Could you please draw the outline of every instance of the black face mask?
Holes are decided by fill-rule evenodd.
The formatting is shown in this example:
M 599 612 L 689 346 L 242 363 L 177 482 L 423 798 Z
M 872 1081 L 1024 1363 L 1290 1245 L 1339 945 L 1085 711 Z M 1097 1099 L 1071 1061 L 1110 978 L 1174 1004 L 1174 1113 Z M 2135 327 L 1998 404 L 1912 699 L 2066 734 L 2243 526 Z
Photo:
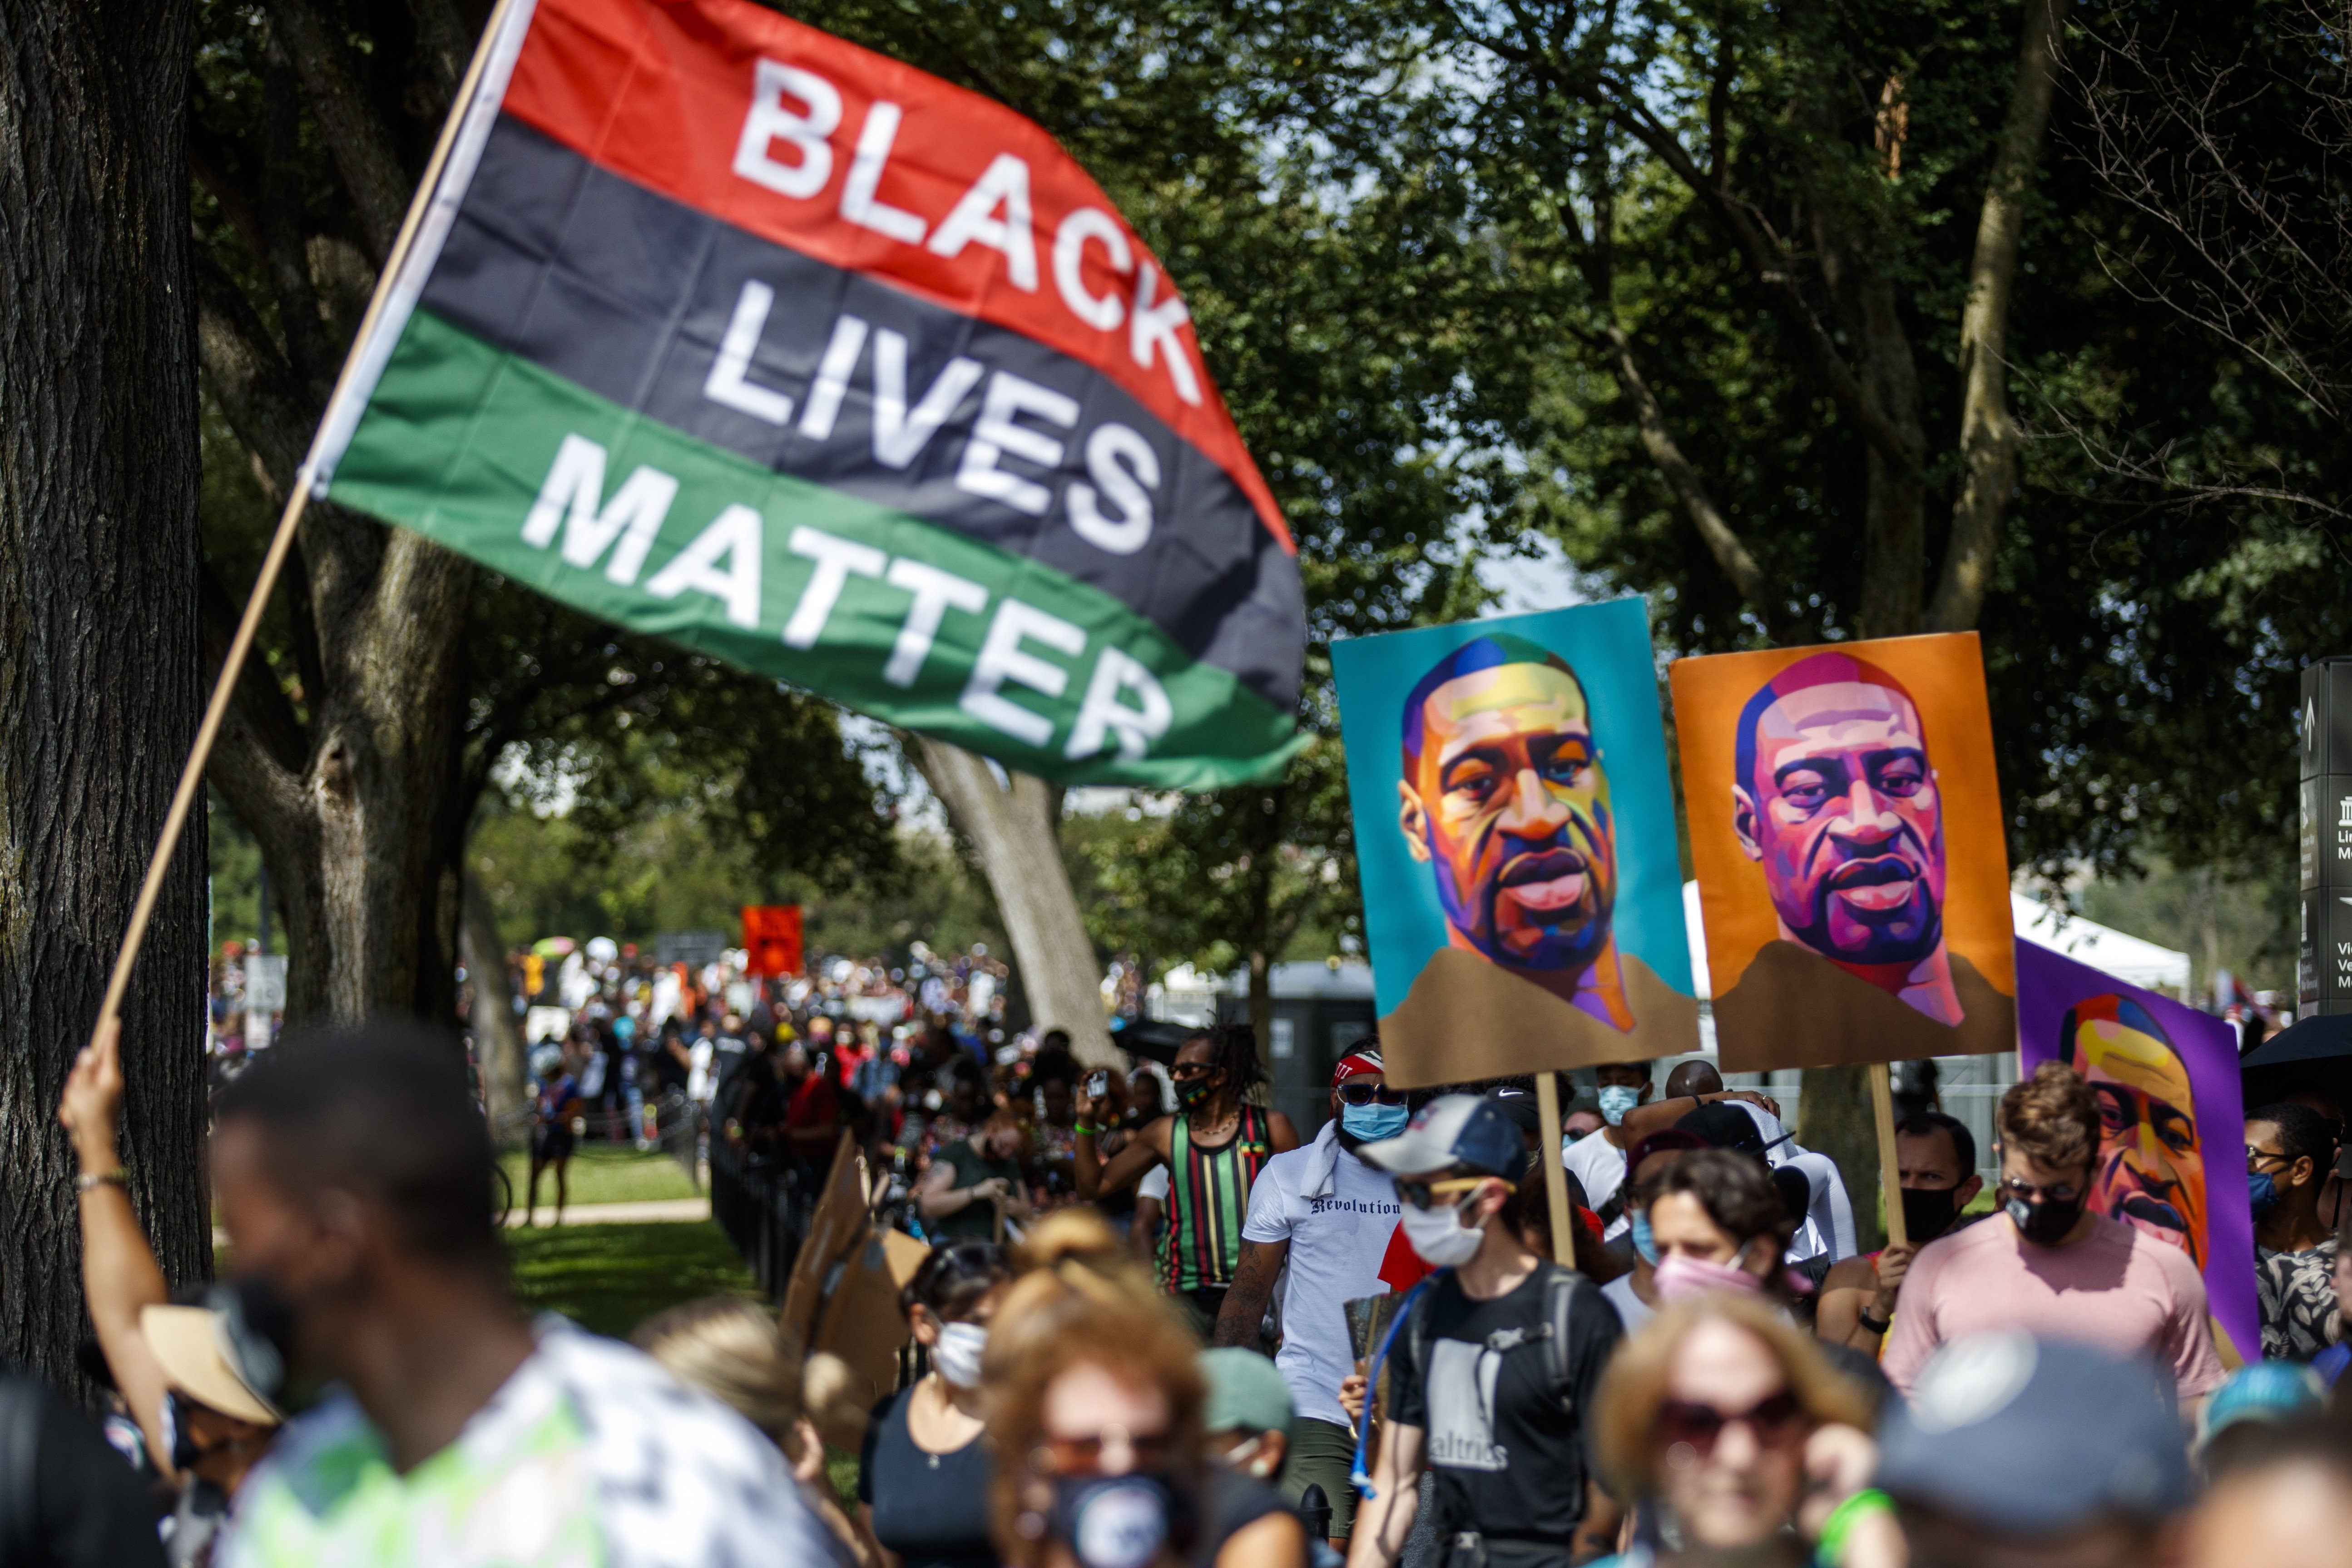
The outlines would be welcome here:
M 2042 1246 L 2056 1246 L 2072 1231 L 2083 1214 L 2085 1200 L 2079 1195 L 2065 1201 L 2045 1198 L 2032 1204 L 2011 1196 L 2005 1202 L 2005 1210 L 2025 1240 Z
M 205 1305 L 220 1314 L 225 1348 L 235 1372 L 247 1386 L 266 1401 L 279 1402 L 286 1394 L 293 1363 L 294 1314 L 291 1307 L 266 1275 L 253 1274 L 214 1284 L 206 1292 Z
M 1171 1488 L 1162 1478 L 1146 1473 L 1109 1477 L 1085 1475 L 1057 1477 L 1054 1483 L 1054 1502 L 1045 1527 L 1051 1537 L 1066 1543 L 1083 1568 L 1146 1568 L 1165 1552 L 1187 1558 L 1195 1534 L 1193 1510 L 1185 1496 Z
M 1207 1101 L 1215 1091 L 1216 1075 L 1213 1073 L 1203 1075 L 1180 1082 L 1176 1086 L 1176 1092 L 1181 1108 L 1187 1110 L 1197 1109 Z
M 1942 1235 L 1958 1216 L 1957 1188 L 1933 1189 L 1903 1188 L 1900 1193 L 1906 1234 L 1912 1244 L 1916 1245 Z

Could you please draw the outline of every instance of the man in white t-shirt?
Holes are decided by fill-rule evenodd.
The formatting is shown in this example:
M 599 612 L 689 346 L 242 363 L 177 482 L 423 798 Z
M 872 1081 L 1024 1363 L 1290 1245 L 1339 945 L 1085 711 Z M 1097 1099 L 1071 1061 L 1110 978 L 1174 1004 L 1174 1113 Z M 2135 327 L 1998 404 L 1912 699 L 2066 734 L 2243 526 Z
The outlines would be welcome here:
M 1599 1107 L 1605 1124 L 1600 1131 L 1567 1145 L 1562 1156 L 1566 1168 L 1579 1178 L 1592 1209 L 1604 1225 L 1604 1237 L 1612 1240 L 1626 1234 L 1628 1222 L 1615 1195 L 1625 1176 L 1626 1152 L 1629 1143 L 1623 1124 L 1628 1112 L 1650 1100 L 1654 1087 L 1649 1061 L 1601 1064 L 1596 1069 Z
M 1351 1528 L 1355 1499 L 1349 1482 L 1355 1443 L 1348 1416 L 1338 1402 L 1339 1384 L 1356 1369 L 1343 1306 L 1347 1300 L 1387 1293 L 1378 1273 L 1402 1211 L 1390 1176 L 1358 1158 L 1358 1146 L 1400 1133 L 1408 1119 L 1405 1093 L 1388 1089 L 1378 1048 L 1367 1043 L 1336 1065 L 1331 1082 L 1329 1120 L 1311 1143 L 1269 1159 L 1252 1187 L 1237 1270 L 1215 1326 L 1216 1344 L 1255 1346 L 1274 1282 L 1288 1265 L 1282 1312 L 1283 1343 L 1276 1362 L 1292 1393 L 1295 1412 L 1283 1490 L 1295 1500 L 1307 1484 L 1320 1484 L 1332 1508 L 1330 1542 L 1343 1552 Z

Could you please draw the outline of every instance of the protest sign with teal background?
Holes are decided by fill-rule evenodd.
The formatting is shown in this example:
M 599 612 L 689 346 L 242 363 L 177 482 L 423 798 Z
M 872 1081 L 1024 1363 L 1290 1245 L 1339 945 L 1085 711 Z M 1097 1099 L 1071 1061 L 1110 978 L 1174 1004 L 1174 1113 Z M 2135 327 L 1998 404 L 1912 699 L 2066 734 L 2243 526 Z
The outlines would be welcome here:
M 1627 599 L 1342 641 L 1332 646 L 1381 1034 L 1392 1081 L 1420 1086 L 1696 1050 L 1696 1021 L 1657 676 L 1643 600 Z

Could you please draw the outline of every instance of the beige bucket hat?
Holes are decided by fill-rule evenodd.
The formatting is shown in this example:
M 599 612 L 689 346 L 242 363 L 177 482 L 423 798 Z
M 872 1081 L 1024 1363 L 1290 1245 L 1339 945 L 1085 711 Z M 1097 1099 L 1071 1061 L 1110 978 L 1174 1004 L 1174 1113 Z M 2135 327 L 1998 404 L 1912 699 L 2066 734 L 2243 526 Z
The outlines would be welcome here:
M 261 1425 L 277 1426 L 284 1420 L 282 1413 L 242 1381 L 225 1350 L 225 1336 L 219 1314 L 202 1306 L 149 1305 L 141 1310 L 142 1335 L 171 1387 L 191 1399 L 231 1417 Z

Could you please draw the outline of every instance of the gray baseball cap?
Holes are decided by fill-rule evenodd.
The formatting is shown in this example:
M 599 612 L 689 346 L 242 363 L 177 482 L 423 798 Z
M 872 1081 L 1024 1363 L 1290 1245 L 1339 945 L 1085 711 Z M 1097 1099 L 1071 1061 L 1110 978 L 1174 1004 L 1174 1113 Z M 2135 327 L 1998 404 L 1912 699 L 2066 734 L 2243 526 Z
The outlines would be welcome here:
M 1908 1403 L 1891 1406 L 1882 1425 L 1879 1487 L 1901 1501 L 1926 1505 L 1996 1533 L 2025 1536 L 2060 1533 L 2101 1518 L 2159 1520 L 2193 1501 L 2193 1484 L 2170 1379 L 2149 1362 L 2118 1360 L 2087 1345 L 2002 1331 L 1963 1338 L 1945 1347 L 1925 1367 Z

